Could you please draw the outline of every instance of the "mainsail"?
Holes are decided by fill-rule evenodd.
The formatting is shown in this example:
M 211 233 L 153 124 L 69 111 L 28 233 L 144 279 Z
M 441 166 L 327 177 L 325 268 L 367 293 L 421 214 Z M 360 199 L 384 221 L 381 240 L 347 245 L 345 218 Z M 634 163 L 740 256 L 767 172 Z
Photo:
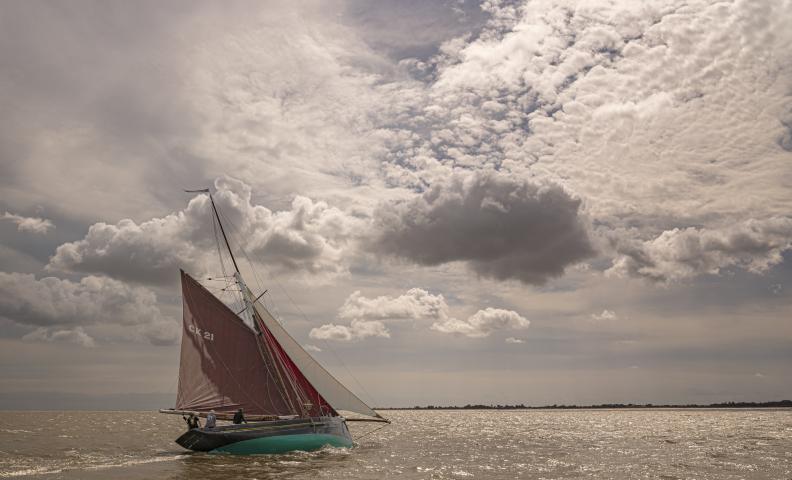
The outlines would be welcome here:
M 275 375 L 276 367 L 267 356 L 262 355 L 256 333 L 252 330 L 224 304 L 190 276 L 181 271 L 183 299 L 183 329 L 176 409 L 206 412 L 210 410 L 232 411 L 242 407 L 248 414 L 263 415 L 288 415 L 297 414 L 285 392 L 281 388 Z

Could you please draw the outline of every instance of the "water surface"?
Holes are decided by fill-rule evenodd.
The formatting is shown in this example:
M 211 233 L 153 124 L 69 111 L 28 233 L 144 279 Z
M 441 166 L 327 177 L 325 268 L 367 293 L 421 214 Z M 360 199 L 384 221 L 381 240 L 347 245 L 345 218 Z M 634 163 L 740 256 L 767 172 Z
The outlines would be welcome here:
M 181 417 L 145 412 L 0 412 L 0 478 L 85 479 L 270 479 L 377 479 L 387 477 L 426 479 L 484 478 L 489 479 L 779 479 L 792 480 L 792 410 L 579 410 L 489 411 L 385 411 L 395 423 L 358 440 L 356 449 L 328 449 L 312 453 L 246 457 L 188 453 L 172 441 L 182 433 L 183 425 Z M 352 424 L 353 437 L 380 427 L 379 424 Z

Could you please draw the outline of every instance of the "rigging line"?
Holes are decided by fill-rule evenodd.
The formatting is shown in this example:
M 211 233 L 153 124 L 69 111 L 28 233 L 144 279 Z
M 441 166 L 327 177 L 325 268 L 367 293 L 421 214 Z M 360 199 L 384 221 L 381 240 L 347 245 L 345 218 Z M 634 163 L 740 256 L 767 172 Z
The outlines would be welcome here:
M 239 245 L 235 245 L 242 253 L 248 264 L 253 275 L 253 278 L 256 283 L 258 290 L 264 290 L 264 284 L 263 279 L 261 279 L 257 272 L 253 262 L 242 245 L 238 244 Z M 232 231 L 240 231 L 232 220 L 219 209 L 216 210 L 221 218 L 230 226 Z M 272 277 L 269 272 L 266 268 L 264 269 L 267 270 L 268 276 Z
M 220 264 L 221 270 L 223 274 L 223 279 L 225 286 L 221 291 L 225 291 L 229 286 L 229 282 L 225 266 L 223 259 L 222 252 L 217 230 L 216 219 L 212 218 L 213 233 L 217 249 L 218 257 Z
M 361 435 L 353 438 L 354 442 L 369 435 L 377 431 L 387 427 L 390 424 L 385 424 Z
M 271 334 L 267 328 L 266 330 L 266 325 L 259 325 L 259 328 L 262 334 L 265 345 L 269 354 L 272 359 L 272 366 L 280 380 L 280 384 L 283 386 L 282 393 L 286 394 L 286 397 L 293 411 L 302 414 L 304 409 L 301 405 L 298 410 L 294 405 L 291 398 L 288 394 L 286 390 L 287 385 L 283 378 L 281 371 L 282 368 L 284 374 L 288 375 L 285 366 L 279 357 L 276 361 L 275 350 L 270 339 Z M 295 388 L 294 393 L 297 401 L 300 403 L 301 399 Z M 293 388 L 293 385 L 288 385 Z
M 263 295 L 267 293 L 268 290 L 264 290 L 264 292 L 263 292 L 254 299 L 251 303 L 251 305 L 256 303 Z M 245 310 L 248 308 L 247 306 L 241 310 L 235 314 L 239 315 Z
M 289 381 L 300 407 L 300 411 L 310 416 L 310 412 L 305 408 L 305 404 L 312 400 L 306 391 L 298 383 L 296 375 L 291 369 L 287 367 L 286 358 L 291 363 L 292 361 L 278 343 L 271 331 L 265 325 L 260 315 L 256 316 L 261 324 L 260 326 L 266 333 L 266 337 L 268 345 L 272 352 L 278 356 L 279 361 L 278 365 L 282 368 L 286 377 Z
M 276 387 L 277 392 L 280 396 L 284 406 L 289 408 L 290 400 L 284 396 L 285 390 L 277 387 L 278 379 L 276 379 L 272 373 L 272 370 L 276 369 L 274 361 L 271 357 L 266 357 L 264 352 L 262 349 L 260 339 L 262 335 L 259 327 L 257 333 L 256 331 L 257 336 L 256 341 L 257 348 L 262 359 L 268 367 L 266 371 L 267 376 L 271 378 Z M 267 394 L 272 404 L 274 404 L 270 390 L 270 382 L 267 382 Z M 294 411 L 292 405 L 292 413 Z M 257 323 L 255 327 L 258 327 Z
M 220 227 L 223 238 L 230 254 L 237 273 L 242 276 L 232 252 L 230 245 L 230 238 L 226 235 L 221 222 L 221 217 L 231 228 L 230 232 L 235 231 L 240 231 L 236 226 L 232 220 L 219 209 L 216 206 L 212 200 L 213 210 L 215 214 L 216 220 Z M 248 263 L 259 287 L 259 291 L 263 289 L 261 282 L 259 282 L 256 276 L 256 272 L 252 262 L 250 260 L 241 244 L 235 244 L 235 247 L 242 252 Z M 241 312 L 247 308 L 243 294 L 240 288 L 240 294 L 239 298 L 240 304 L 243 307 Z M 255 322 L 251 314 L 251 323 Z

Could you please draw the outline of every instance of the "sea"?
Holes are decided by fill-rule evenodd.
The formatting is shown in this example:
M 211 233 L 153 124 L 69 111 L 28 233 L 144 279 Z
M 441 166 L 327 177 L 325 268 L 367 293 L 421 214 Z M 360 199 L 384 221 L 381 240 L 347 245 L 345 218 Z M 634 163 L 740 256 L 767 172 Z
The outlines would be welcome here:
M 270 456 L 240 456 L 187 452 L 173 442 L 185 428 L 181 417 L 140 411 L 116 412 L 52 411 L 0 412 L 0 478 L 87 479 L 375 479 L 387 478 L 428 479 L 756 479 L 792 480 L 792 409 L 766 410 L 618 410 L 405 410 L 380 412 L 394 422 L 390 425 L 355 423 L 350 426 L 357 445 L 352 449 L 328 448 L 312 453 L 299 452 Z

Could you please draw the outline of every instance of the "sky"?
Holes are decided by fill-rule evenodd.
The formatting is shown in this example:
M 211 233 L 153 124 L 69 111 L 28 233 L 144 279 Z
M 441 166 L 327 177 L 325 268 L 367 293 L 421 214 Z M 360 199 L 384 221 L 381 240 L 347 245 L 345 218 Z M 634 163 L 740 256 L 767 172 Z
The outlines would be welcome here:
M 792 1 L 604 0 L 453 0 L 160 2 L 156 1 L 33 1 L 0 3 L 0 386 L 0 408 L 171 407 L 175 399 L 181 326 L 180 267 L 221 295 L 208 278 L 223 274 L 207 195 L 183 190 L 211 188 L 249 283 L 297 340 L 345 384 L 374 406 L 494 404 L 699 403 L 792 399 L 792 54 Z

